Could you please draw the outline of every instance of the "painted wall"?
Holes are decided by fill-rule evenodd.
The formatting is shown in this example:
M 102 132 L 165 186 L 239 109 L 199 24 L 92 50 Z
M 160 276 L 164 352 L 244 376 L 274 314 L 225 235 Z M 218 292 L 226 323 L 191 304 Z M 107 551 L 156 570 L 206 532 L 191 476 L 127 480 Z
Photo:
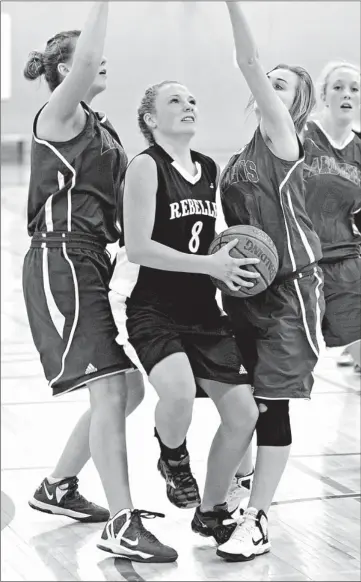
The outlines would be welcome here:
M 241 75 L 235 68 L 233 60 L 233 43 L 227 9 L 223 2 L 112 2 L 105 52 L 108 59 L 108 91 L 94 101 L 94 107 L 105 110 L 116 127 L 129 153 L 137 152 L 145 146 L 136 124 L 136 109 L 147 85 L 168 78 L 178 80 L 186 84 L 198 99 L 201 117 L 198 135 L 193 145 L 205 152 L 227 154 L 245 143 L 253 126 L 253 120 L 245 121 L 244 110 L 249 93 Z M 315 78 L 328 59 L 341 58 L 360 63 L 360 2 L 284 2 L 245 2 L 245 11 L 255 35 L 264 67 L 268 70 L 280 62 L 303 65 Z M 23 132 L 30 133 L 33 116 L 47 98 L 47 89 L 42 81 L 27 82 L 21 74 L 29 51 L 44 47 L 48 38 L 59 31 L 72 28 L 81 28 L 91 4 L 87 2 L 5 2 L 1 2 L 1 11 L 10 15 L 12 24 L 11 55 L 12 94 L 10 99 L 2 102 L 1 120 L 3 133 Z

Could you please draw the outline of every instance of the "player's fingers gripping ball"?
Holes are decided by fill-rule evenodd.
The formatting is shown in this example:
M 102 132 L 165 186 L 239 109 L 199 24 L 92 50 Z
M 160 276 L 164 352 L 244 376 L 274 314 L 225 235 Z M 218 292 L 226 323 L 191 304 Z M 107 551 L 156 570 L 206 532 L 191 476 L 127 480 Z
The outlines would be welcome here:
M 225 230 L 216 236 L 209 248 L 208 254 L 213 254 L 220 250 L 223 246 L 237 238 L 239 243 L 230 250 L 230 256 L 234 258 L 259 258 L 259 263 L 242 267 L 250 271 L 259 273 L 260 277 L 252 280 L 254 284 L 253 287 L 241 287 L 236 291 L 231 290 L 223 281 L 211 277 L 214 284 L 223 292 L 228 295 L 243 298 L 256 295 L 264 291 L 274 280 L 278 270 L 279 260 L 277 250 L 271 238 L 264 232 L 256 227 L 244 225 L 236 225 Z

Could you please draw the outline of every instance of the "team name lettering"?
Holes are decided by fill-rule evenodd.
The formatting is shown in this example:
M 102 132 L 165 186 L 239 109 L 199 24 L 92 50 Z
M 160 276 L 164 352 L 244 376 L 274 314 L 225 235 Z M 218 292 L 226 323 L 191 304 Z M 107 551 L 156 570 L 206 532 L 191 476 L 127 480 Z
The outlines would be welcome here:
M 257 183 L 259 180 L 256 164 L 251 160 L 240 159 L 236 161 L 233 165 L 226 169 L 222 177 L 222 190 L 226 189 L 232 184 L 238 182 L 248 182 Z
M 186 199 L 179 202 L 170 203 L 170 220 L 190 215 L 206 215 L 215 218 L 217 217 L 217 208 L 215 202 L 206 201 L 191 199 Z
M 361 171 L 356 167 L 347 163 L 338 163 L 334 157 L 323 156 L 313 158 L 312 163 L 307 169 L 307 177 L 323 174 L 327 174 L 338 175 L 358 186 L 361 184 Z
M 245 245 L 245 249 L 251 253 L 257 258 L 266 266 L 269 271 L 270 277 L 272 278 L 276 275 L 276 271 L 269 258 L 251 239 L 247 239 Z

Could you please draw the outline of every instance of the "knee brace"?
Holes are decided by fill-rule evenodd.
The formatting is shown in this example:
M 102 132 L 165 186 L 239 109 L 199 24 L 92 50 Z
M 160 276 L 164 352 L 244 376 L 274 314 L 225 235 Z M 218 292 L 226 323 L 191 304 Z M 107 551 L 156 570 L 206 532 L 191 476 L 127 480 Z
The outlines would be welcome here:
M 292 442 L 292 438 L 289 413 L 289 400 L 270 400 L 260 399 L 256 399 L 257 404 L 262 404 L 268 408 L 265 412 L 260 412 L 256 426 L 257 442 L 257 446 L 273 446 L 284 447 L 290 445 Z

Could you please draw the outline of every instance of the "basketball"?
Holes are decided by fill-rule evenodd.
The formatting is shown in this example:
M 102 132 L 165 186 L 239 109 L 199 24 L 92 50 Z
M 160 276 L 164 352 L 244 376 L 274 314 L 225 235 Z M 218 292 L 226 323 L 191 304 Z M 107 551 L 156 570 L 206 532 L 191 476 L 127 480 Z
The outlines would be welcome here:
M 244 298 L 256 295 L 264 291 L 273 281 L 278 270 L 279 261 L 276 247 L 270 237 L 263 231 L 253 226 L 241 225 L 236 225 L 225 230 L 216 237 L 211 244 L 209 249 L 208 254 L 213 254 L 220 250 L 224 245 L 237 238 L 238 242 L 236 246 L 230 250 L 230 255 L 234 258 L 258 258 L 260 262 L 254 265 L 248 265 L 242 268 L 260 273 L 259 279 L 248 279 L 254 283 L 254 287 L 241 287 L 238 291 L 233 291 L 222 281 L 211 277 L 212 281 L 216 287 L 226 294 L 236 297 Z

